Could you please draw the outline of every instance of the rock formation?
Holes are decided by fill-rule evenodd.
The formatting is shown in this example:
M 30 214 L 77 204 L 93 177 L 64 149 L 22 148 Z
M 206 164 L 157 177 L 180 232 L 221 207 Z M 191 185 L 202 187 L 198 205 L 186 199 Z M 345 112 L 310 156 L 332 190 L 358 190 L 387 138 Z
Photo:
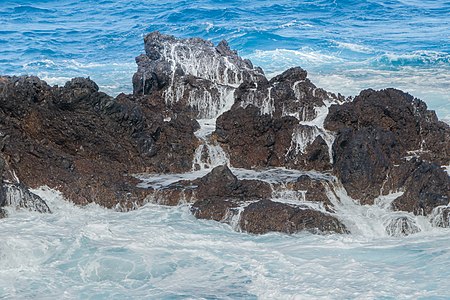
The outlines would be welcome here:
M 218 166 L 205 176 L 192 181 L 180 181 L 154 192 L 155 194 L 149 196 L 148 201 L 166 205 L 177 205 L 183 202 L 192 203 L 191 211 L 198 219 L 208 219 L 222 222 L 232 225 L 236 229 L 259 234 L 274 231 L 292 233 L 303 230 L 308 230 L 314 232 L 332 232 L 343 233 L 347 232 L 346 227 L 338 220 L 334 214 L 324 210 L 320 211 L 312 209 L 304 202 L 291 203 L 279 202 L 283 199 L 275 197 L 280 188 L 260 180 L 239 180 L 227 166 Z M 312 187 L 311 199 L 308 193 L 308 200 L 319 202 L 323 201 L 332 207 L 320 183 L 313 180 L 306 176 L 302 176 L 297 181 L 292 183 L 291 190 Z
M 448 176 L 440 166 L 449 164 L 450 156 L 450 129 L 448 125 L 438 120 L 434 112 L 427 110 L 425 103 L 407 94 L 395 89 L 389 89 L 380 91 L 365 90 L 351 102 L 340 105 L 332 105 L 325 121 L 325 128 L 337 132 L 337 137 L 332 149 L 335 157 L 334 171 L 352 197 L 356 199 L 360 199 L 362 203 L 372 203 L 377 196 L 393 191 L 403 190 L 404 194 L 393 202 L 393 208 L 426 215 L 430 214 L 433 208 L 450 203 L 450 182 Z
M 117 203 L 136 201 L 145 197 L 145 192 L 136 188 L 137 181 L 131 174 L 142 172 L 177 172 L 190 170 L 194 152 L 198 142 L 193 133 L 198 127 L 198 123 L 182 113 L 172 113 L 170 120 L 164 120 L 165 105 L 157 100 L 147 97 L 136 97 L 121 94 L 115 99 L 98 91 L 98 87 L 92 80 L 79 78 L 73 79 L 63 87 L 51 87 L 36 77 L 21 76 L 23 77 L 0 77 L 0 130 L 2 138 L 1 155 L 23 184 L 32 187 L 46 185 L 62 191 L 67 198 L 78 204 L 96 202 L 108 207 L 114 207 Z
M 434 226 L 449 227 L 450 176 L 441 168 L 450 164 L 450 126 L 439 121 L 433 111 L 428 111 L 425 103 L 399 90 L 365 90 L 353 99 L 333 94 L 315 86 L 308 78 L 306 71 L 298 67 L 292 68 L 271 79 L 266 78 L 262 70 L 240 56 L 223 41 L 216 45 L 198 38 L 182 39 L 154 32 L 144 37 L 145 53 L 136 58 L 138 68 L 133 77 L 133 94 L 111 97 L 99 91 L 98 87 L 91 79 L 75 78 L 62 87 L 51 86 L 34 76 L 0 76 L 0 207 L 10 205 L 48 212 L 47 204 L 28 190 L 44 185 L 61 191 L 66 198 L 80 205 L 95 202 L 106 207 L 126 211 L 150 202 L 166 205 L 189 204 L 195 217 L 228 223 L 235 229 L 259 234 L 274 231 L 290 233 L 301 231 L 347 233 L 353 227 L 342 212 L 361 204 L 368 205 L 389 211 L 403 211 L 380 221 L 390 235 L 411 234 L 421 230 L 413 215 L 425 215 Z M 157 185 L 151 183 L 158 175 L 151 176 L 147 183 L 139 173 L 168 174 L 179 173 L 168 183 Z

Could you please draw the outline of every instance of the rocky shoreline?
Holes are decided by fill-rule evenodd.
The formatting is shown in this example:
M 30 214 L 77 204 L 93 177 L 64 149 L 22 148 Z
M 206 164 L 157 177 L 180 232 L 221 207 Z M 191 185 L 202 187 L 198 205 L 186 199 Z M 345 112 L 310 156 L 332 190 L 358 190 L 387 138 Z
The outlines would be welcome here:
M 399 90 L 365 90 L 353 99 L 333 94 L 315 86 L 307 77 L 307 72 L 299 67 L 292 68 L 271 79 L 266 78 L 262 69 L 243 59 L 223 41 L 216 46 L 202 39 L 180 39 L 154 32 L 145 37 L 145 53 L 136 58 L 138 68 L 133 77 L 133 95 L 121 94 L 114 98 L 100 92 L 98 86 L 88 78 L 74 78 L 63 87 L 51 86 L 34 76 L 0 76 L 0 207 L 11 206 L 50 212 L 44 201 L 28 190 L 45 185 L 62 192 L 67 199 L 79 205 L 95 202 L 105 207 L 124 211 L 131 210 L 150 202 L 166 205 L 189 203 L 194 217 L 227 223 L 237 230 L 258 234 L 274 231 L 292 233 L 300 231 L 350 233 L 353 227 L 342 213 L 346 201 L 359 205 L 374 205 L 390 212 L 403 211 L 384 221 L 387 232 L 392 235 L 417 233 L 421 229 L 410 216 L 417 215 L 426 217 L 433 226 L 450 227 L 450 177 L 443 167 L 450 165 L 450 126 L 438 120 L 434 112 L 428 110 L 425 103 Z M 175 174 L 167 184 L 154 185 L 159 175 L 150 176 L 146 185 L 141 182 L 143 174 Z

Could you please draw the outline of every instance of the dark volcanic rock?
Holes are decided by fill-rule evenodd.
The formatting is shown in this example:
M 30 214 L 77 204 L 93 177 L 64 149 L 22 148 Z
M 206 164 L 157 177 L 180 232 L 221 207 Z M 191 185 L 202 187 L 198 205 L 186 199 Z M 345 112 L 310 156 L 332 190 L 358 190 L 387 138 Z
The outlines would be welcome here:
M 159 94 L 164 97 L 167 105 L 173 109 L 177 107 L 190 112 L 192 116 L 199 118 L 211 118 L 216 116 L 227 104 L 231 96 L 231 102 L 236 87 L 243 81 L 252 81 L 259 77 L 263 76 L 262 69 L 254 68 L 250 62 L 239 57 L 236 52 L 231 50 L 226 42 L 222 41 L 215 47 L 211 42 L 197 38 L 185 39 L 178 39 L 169 35 L 165 35 L 156 31 L 147 35 L 144 39 L 146 53 L 137 57 L 138 70 L 133 77 L 133 87 L 135 95 Z
M 146 191 L 136 188 L 137 181 L 126 174 L 149 171 L 154 172 L 180 172 L 190 170 L 193 157 L 198 142 L 193 133 L 198 127 L 198 123 L 182 113 L 171 113 L 170 121 L 164 121 L 162 117 L 166 114 L 164 101 L 150 97 L 140 97 L 121 95 L 114 99 L 98 91 L 97 85 L 89 79 L 76 78 L 67 83 L 64 87 L 52 87 L 35 77 L 0 77 L 0 138 L 2 142 L 2 155 L 23 183 L 32 187 L 46 185 L 62 191 L 67 198 L 79 204 L 84 204 L 94 201 L 107 207 L 113 207 L 120 202 L 135 203 L 141 201 L 145 198 Z
M 301 176 L 298 180 L 282 186 L 275 186 L 275 191 L 267 182 L 256 180 L 241 180 L 236 177 L 227 166 L 219 166 L 203 177 L 192 181 L 180 181 L 165 188 L 154 191 L 148 199 L 152 202 L 167 205 L 177 205 L 181 203 L 192 203 L 191 210 L 195 217 L 223 222 L 234 226 L 238 226 L 245 231 L 259 234 L 271 231 L 277 231 L 291 233 L 303 230 L 330 232 L 347 232 L 344 225 L 331 214 L 323 212 L 326 208 L 327 212 L 333 212 L 333 206 L 327 196 L 326 186 L 331 178 L 321 180 L 312 178 L 308 176 Z M 273 197 L 281 199 L 286 196 L 282 194 L 284 190 L 298 191 L 297 197 L 298 205 L 269 201 Z M 306 202 L 316 202 L 319 206 L 324 205 L 320 212 L 306 207 Z M 267 209 L 267 215 L 262 212 Z
M 199 179 L 192 181 L 181 181 L 159 191 L 155 191 L 154 202 L 162 204 L 176 205 L 180 202 L 192 202 L 191 211 L 196 218 L 213 220 L 231 224 L 240 220 L 238 224 L 245 231 L 258 234 L 274 231 L 289 233 L 305 230 L 342 233 L 347 232 L 343 224 L 330 214 L 302 207 L 302 201 L 297 206 L 269 201 L 272 196 L 272 188 L 268 183 L 257 180 L 240 180 L 231 172 L 227 166 L 220 166 L 213 169 L 210 173 Z M 332 206 L 327 197 L 324 186 L 317 180 L 301 177 L 297 182 L 293 183 L 294 189 L 306 189 L 307 201 L 323 202 L 328 207 Z M 188 190 L 189 201 L 176 201 L 176 197 L 185 196 Z
M 198 185 L 196 196 L 200 199 L 207 199 L 220 198 L 224 199 L 229 198 L 245 201 L 256 199 L 265 199 L 271 197 L 272 190 L 269 184 L 265 182 L 257 180 L 238 180 L 237 178 L 226 165 L 222 166 L 219 166 L 215 168 L 207 175 L 193 182 L 194 184 Z
M 226 200 L 218 198 L 214 198 L 212 199 L 206 199 L 195 202 L 192 206 L 191 210 L 195 217 L 199 219 L 215 220 L 221 222 L 227 222 L 230 216 L 232 216 L 238 213 L 236 209 L 239 207 L 239 203 L 233 200 Z
M 312 202 L 322 204 L 324 209 L 330 212 L 334 212 L 334 206 L 328 197 L 327 192 L 327 187 L 332 186 L 332 178 L 314 178 L 304 175 L 299 177 L 296 181 L 285 183 L 287 184 L 282 184 L 275 188 L 274 196 L 277 198 L 283 198 L 285 193 L 295 192 L 294 196 L 303 202 Z
M 259 108 L 262 114 L 268 114 L 277 119 L 286 116 L 294 116 L 300 121 L 311 121 L 317 117 L 317 112 L 315 108 L 325 106 L 325 101 L 332 100 L 344 100 L 341 95 L 338 97 L 332 93 L 328 93 L 322 89 L 316 87 L 307 77 L 307 72 L 299 67 L 294 67 L 271 79 L 270 81 L 263 77 L 259 77 L 255 80 L 251 82 L 245 81 L 238 89 L 235 94 L 236 102 L 239 106 L 246 107 L 249 105 L 253 105 Z
M 227 149 L 232 165 L 236 167 L 255 167 L 284 166 L 297 169 L 316 170 L 327 170 L 331 169 L 330 149 L 333 137 L 320 127 L 320 114 L 326 114 L 326 103 L 343 101 L 343 99 L 316 87 L 306 78 L 307 73 L 299 67 L 290 69 L 268 81 L 265 77 L 260 77 L 251 82 L 243 82 L 235 93 L 235 103 L 230 111 L 224 113 L 217 120 L 215 133 L 219 142 Z
M 392 204 L 392 208 L 429 216 L 437 226 L 448 226 L 450 178 L 440 166 L 450 165 L 450 126 L 439 121 L 423 102 L 395 89 L 363 91 L 351 102 L 317 87 L 307 78 L 307 72 L 299 67 L 292 68 L 269 80 L 261 70 L 242 58 L 223 41 L 216 45 L 198 38 L 182 39 L 154 32 L 144 37 L 145 53 L 136 58 L 138 69 L 133 78 L 133 95 L 107 96 L 91 79 L 75 78 L 62 87 L 51 87 L 37 77 L 29 76 L 12 77 L 0 75 L 0 216 L 6 214 L 1 207 L 8 205 L 49 212 L 48 206 L 28 189 L 44 185 L 60 190 L 69 199 L 78 204 L 96 202 L 107 207 L 128 210 L 148 202 L 170 205 L 189 202 L 196 218 L 210 219 L 240 226 L 242 230 L 254 233 L 277 231 L 290 233 L 302 230 L 343 233 L 348 231 L 333 214 L 334 208 L 329 198 L 339 201 L 334 189 L 341 182 L 350 196 L 364 204 L 372 204 L 375 198 L 395 192 L 404 192 Z M 250 168 L 282 167 L 316 171 L 293 182 L 272 184 L 258 180 L 240 180 L 225 166 L 216 167 L 204 177 L 191 181 L 181 181 L 161 189 L 138 189 L 134 173 L 176 173 L 189 171 L 195 166 L 216 165 L 209 150 L 223 145 L 233 167 Z M 409 217 L 399 214 L 397 218 L 388 219 L 384 225 L 389 234 L 411 234 L 421 229 Z M 208 122 L 197 138 L 194 133 L 200 127 L 195 118 L 216 120 L 216 130 L 210 135 Z
M 4 206 L 11 206 L 17 208 L 15 209 L 23 208 L 27 209 L 31 211 L 36 211 L 42 213 L 49 213 L 51 212 L 47 204 L 38 196 L 34 193 L 30 192 L 28 188 L 22 184 L 4 184 L 3 190 L 5 198 Z
M 364 128 L 357 130 L 345 129 L 340 131 L 333 146 L 334 158 L 334 171 L 345 187 L 348 192 L 353 198 L 358 199 L 363 203 L 373 203 L 373 199 L 380 195 L 380 191 L 386 177 L 387 173 L 394 162 L 399 160 L 402 151 L 395 135 L 389 131 L 385 131 L 369 128 Z
M 402 188 L 405 191 L 403 195 L 394 200 L 393 207 L 396 210 L 408 211 L 418 215 L 430 215 L 435 207 L 448 205 L 450 201 L 450 181 L 449 176 L 441 167 L 431 163 L 416 159 L 412 160 L 396 168 L 392 173 L 389 185 L 393 184 L 398 186 L 398 189 Z
M 258 202 L 250 204 L 244 211 L 241 216 L 240 225 L 243 230 L 252 233 L 261 234 L 273 231 L 292 233 L 304 230 L 315 232 L 326 232 L 347 233 L 346 227 L 334 217 L 315 210 L 301 208 L 282 203 L 266 200 L 262 200 Z
M 328 146 L 318 132 L 317 128 L 304 125 L 298 125 L 298 120 L 290 116 L 286 116 L 276 120 L 267 114 L 260 114 L 260 110 L 256 106 L 248 105 L 245 109 L 241 107 L 236 107 L 230 111 L 224 113 L 217 119 L 215 132 L 217 139 L 227 151 L 230 157 L 231 166 L 246 168 L 276 166 L 288 166 L 293 168 L 306 169 L 327 170 L 331 168 Z M 295 141 L 298 136 L 300 145 L 303 136 L 309 140 L 306 147 L 302 149 Z
M 373 203 L 373 199 L 382 193 L 386 194 L 390 191 L 405 190 L 405 194 L 396 201 L 394 206 L 398 209 L 427 214 L 437 205 L 442 205 L 448 195 L 445 189 L 448 185 L 450 180 L 437 165 L 433 168 L 413 166 L 407 161 L 407 157 L 415 157 L 440 165 L 447 165 L 450 161 L 450 128 L 447 124 L 438 121 L 434 112 L 427 110 L 424 103 L 403 92 L 393 89 L 378 91 L 368 90 L 364 91 L 352 102 L 331 106 L 330 111 L 325 120 L 325 128 L 337 132 L 337 137 L 333 145 L 334 161 L 334 171 L 352 197 L 360 200 L 364 203 Z M 435 193 L 427 188 L 437 187 L 436 182 L 443 188 L 435 189 Z M 414 175 L 418 181 L 415 186 L 406 183 L 415 181 Z M 428 190 L 428 192 L 418 191 L 417 188 Z M 428 180 L 428 176 L 433 179 Z
M 421 100 L 414 98 L 410 95 L 398 90 L 392 89 L 380 90 L 382 91 L 367 90 L 363 91 L 353 101 L 337 106 L 331 106 L 325 122 L 325 126 L 328 130 L 339 131 L 346 128 L 350 128 L 354 130 L 360 130 L 364 128 L 371 128 L 383 131 L 391 131 L 396 137 L 398 142 L 404 151 L 413 151 L 421 158 L 441 164 L 448 164 L 450 157 L 450 130 L 448 125 L 438 120 L 434 112 L 427 110 L 426 104 Z

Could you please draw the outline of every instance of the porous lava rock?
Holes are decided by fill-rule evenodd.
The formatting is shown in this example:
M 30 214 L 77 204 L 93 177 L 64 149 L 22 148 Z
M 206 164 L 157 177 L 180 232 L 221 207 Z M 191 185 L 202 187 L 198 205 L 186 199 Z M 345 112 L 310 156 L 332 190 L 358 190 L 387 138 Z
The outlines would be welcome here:
M 121 94 L 115 99 L 99 91 L 97 86 L 91 79 L 77 78 L 70 81 L 63 87 L 51 87 L 37 77 L 29 76 L 12 77 L 4 76 L 0 78 L 0 115 L 1 155 L 23 184 L 30 187 L 36 187 L 44 185 L 60 190 L 69 199 L 78 204 L 96 202 L 107 207 L 113 207 L 120 202 L 131 203 L 142 200 L 146 195 L 146 191 L 135 187 L 138 181 L 130 174 L 141 172 L 180 172 L 189 170 L 198 142 L 193 132 L 199 127 L 196 121 L 183 114 L 172 113 L 169 120 L 164 120 L 165 106 L 163 101 L 149 97 L 139 97 Z
M 428 110 L 424 102 L 396 89 L 377 90 L 364 90 L 353 101 L 331 106 L 325 121 L 325 128 L 337 134 L 333 147 L 334 164 L 333 169 L 351 197 L 371 205 L 377 196 L 399 191 L 405 192 L 393 202 L 393 208 L 427 216 L 437 207 L 448 204 L 450 178 L 440 166 L 450 164 L 450 126 L 438 120 L 434 112 Z
M 325 171 L 331 169 L 332 158 L 330 156 L 333 136 L 321 128 L 321 120 L 326 112 L 328 103 L 340 103 L 344 98 L 325 91 L 312 84 L 307 77 L 307 72 L 296 66 L 269 80 L 262 76 L 251 82 L 246 81 L 241 84 L 235 93 L 235 102 L 230 111 L 225 112 L 217 119 L 215 135 L 230 157 L 231 164 L 236 167 L 248 168 L 257 167 L 276 167 L 283 166 L 296 169 Z
M 315 232 L 324 232 L 347 233 L 346 227 L 334 217 L 316 210 L 298 207 L 283 203 L 276 202 L 268 200 L 262 200 L 257 202 L 253 203 L 246 207 L 241 216 L 240 225 L 243 230 L 252 233 L 261 234 L 274 231 L 292 233 L 305 230 Z
M 250 233 L 261 234 L 270 231 L 275 231 L 287 233 L 292 233 L 304 230 L 319 232 L 334 232 L 343 233 L 347 232 L 345 226 L 332 214 L 310 209 L 305 206 L 300 202 L 296 205 L 271 201 L 273 189 L 269 183 L 258 180 L 239 180 L 226 165 L 225 165 L 216 167 L 208 174 L 198 179 L 191 181 L 181 181 L 155 192 L 156 196 L 150 198 L 161 204 L 172 205 L 180 204 L 175 199 L 182 199 L 181 194 L 189 191 L 189 200 L 192 204 L 191 211 L 196 218 L 219 221 L 233 225 L 233 220 L 238 220 L 239 229 Z M 321 184 L 307 178 L 300 178 L 294 185 L 298 188 L 305 188 L 311 191 L 311 195 L 307 195 L 309 201 L 330 201 L 323 198 L 325 191 Z M 267 210 L 267 214 L 262 212 Z

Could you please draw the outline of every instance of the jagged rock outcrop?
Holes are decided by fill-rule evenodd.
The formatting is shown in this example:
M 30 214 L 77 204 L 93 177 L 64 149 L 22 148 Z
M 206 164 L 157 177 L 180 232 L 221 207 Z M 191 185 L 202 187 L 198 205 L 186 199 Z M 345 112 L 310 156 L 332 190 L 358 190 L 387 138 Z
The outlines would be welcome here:
M 126 211 L 149 202 L 167 205 L 190 204 L 192 213 L 198 218 L 225 222 L 237 229 L 257 234 L 275 231 L 291 233 L 303 230 L 345 233 L 349 231 L 337 216 L 345 207 L 345 202 L 355 205 L 354 200 L 370 205 L 387 195 L 395 195 L 396 199 L 387 197 L 385 207 L 410 213 L 398 213 L 383 220 L 386 232 L 392 235 L 412 234 L 421 230 L 413 215 L 427 215 L 434 226 L 449 227 L 450 178 L 441 166 L 450 165 L 450 130 L 448 125 L 439 121 L 423 102 L 395 89 L 363 91 L 352 101 L 318 88 L 307 78 L 307 72 L 299 67 L 292 68 L 271 79 L 266 78 L 262 70 L 239 56 L 223 41 L 216 45 L 198 38 L 182 39 L 154 32 L 145 37 L 145 53 L 136 58 L 138 69 L 133 78 L 133 94 L 111 97 L 99 91 L 98 87 L 91 79 L 75 78 L 62 87 L 50 86 L 39 78 L 31 76 L 0 76 L 0 216 L 4 215 L 3 205 L 11 205 L 49 212 L 48 206 L 28 189 L 44 185 L 60 190 L 69 199 L 78 204 L 96 202 L 104 206 Z M 204 171 L 210 167 L 210 173 L 195 180 L 182 180 L 169 185 L 147 188 L 139 187 L 136 173 L 181 173 L 194 170 Z M 226 166 L 212 167 L 228 163 L 230 167 L 249 169 L 256 173 L 275 167 L 288 175 L 279 181 L 246 174 L 239 178 Z M 296 170 L 292 176 L 284 168 Z
M 338 133 L 333 147 L 334 159 L 333 169 L 350 195 L 364 203 L 372 203 L 377 196 L 394 191 L 404 191 L 404 194 L 393 202 L 394 209 L 427 215 L 436 207 L 449 204 L 450 195 L 450 178 L 440 166 L 450 164 L 450 127 L 443 122 L 439 122 L 434 112 L 428 111 L 425 103 L 401 91 L 393 89 L 380 90 L 382 91 L 367 90 L 363 91 L 353 101 L 339 105 L 332 105 L 325 121 L 325 128 Z
M 340 96 L 336 96 L 314 86 L 307 78 L 306 70 L 298 68 L 292 68 L 269 80 L 259 76 L 258 81 L 248 82 L 241 84 L 235 94 L 235 103 L 230 111 L 224 113 L 217 120 L 215 135 L 217 139 L 228 152 L 232 166 L 247 168 L 255 167 L 282 166 L 299 169 L 310 170 L 330 170 L 332 161 L 331 155 L 331 146 L 333 142 L 333 135 L 322 128 L 322 123 L 327 111 L 327 105 L 332 102 L 338 103 L 345 100 Z
M 198 141 L 193 133 L 198 127 L 198 123 L 182 113 L 171 113 L 170 120 L 164 120 L 165 112 L 164 102 L 150 97 L 139 97 L 119 95 L 116 100 L 99 91 L 97 85 L 89 79 L 77 78 L 70 81 L 63 87 L 51 87 L 36 77 L 22 76 L 20 77 L 0 77 L 0 130 L 2 138 L 1 154 L 20 180 L 27 186 L 34 187 L 45 185 L 61 190 L 67 198 L 79 204 L 96 202 L 108 207 L 113 207 L 119 202 L 132 202 L 145 198 L 146 192 L 135 187 L 138 181 L 129 175 L 139 172 L 177 172 L 189 170 Z
M 393 133 L 400 144 L 403 150 L 428 161 L 433 161 L 441 165 L 448 164 L 450 156 L 450 150 L 448 146 L 450 142 L 449 125 L 438 120 L 434 111 L 427 110 L 426 104 L 422 101 L 408 94 L 396 89 L 388 89 L 377 91 L 368 89 L 361 92 L 353 101 L 330 107 L 330 112 L 327 116 L 325 123 L 326 128 L 333 131 L 338 131 L 344 128 L 350 128 L 354 130 L 360 130 L 364 128 L 372 128 Z
M 189 111 L 194 118 L 215 118 L 229 103 L 233 104 L 233 94 L 237 87 L 244 81 L 252 81 L 264 75 L 260 68 L 254 68 L 250 61 L 240 58 L 235 51 L 231 50 L 226 41 L 222 41 L 216 46 L 210 42 L 199 38 L 179 39 L 169 35 L 165 35 L 156 31 L 149 34 L 144 38 L 145 48 L 145 53 L 136 58 L 138 69 L 133 78 L 133 91 L 135 95 L 157 94 L 164 98 L 166 103 L 171 109 Z
M 296 117 L 288 116 L 276 119 L 267 114 L 260 115 L 260 109 L 250 104 L 247 108 L 237 107 L 223 114 L 217 119 L 215 135 L 229 155 L 231 164 L 236 167 L 246 168 L 263 167 L 274 167 L 285 166 L 293 168 L 308 170 L 330 170 L 331 166 L 328 146 L 320 134 L 316 135 L 319 129 L 305 125 L 299 125 Z
M 227 166 L 219 166 L 203 177 L 192 181 L 181 181 L 161 190 L 155 191 L 156 196 L 150 196 L 148 200 L 167 205 L 175 205 L 185 201 L 193 203 L 191 209 L 192 213 L 198 218 L 219 221 L 233 225 L 244 231 L 258 234 L 275 231 L 290 233 L 306 230 L 321 232 L 334 232 L 343 233 L 347 232 L 346 227 L 332 214 L 312 209 L 305 205 L 306 200 L 319 202 L 324 201 L 328 207 L 332 207 L 321 184 L 314 180 L 304 177 L 293 183 L 294 189 L 305 189 L 305 198 L 303 202 L 293 203 L 284 203 L 272 201 L 274 190 L 269 183 L 258 180 L 239 180 Z M 173 201 L 179 198 L 179 202 Z M 314 189 L 319 187 L 319 191 Z

